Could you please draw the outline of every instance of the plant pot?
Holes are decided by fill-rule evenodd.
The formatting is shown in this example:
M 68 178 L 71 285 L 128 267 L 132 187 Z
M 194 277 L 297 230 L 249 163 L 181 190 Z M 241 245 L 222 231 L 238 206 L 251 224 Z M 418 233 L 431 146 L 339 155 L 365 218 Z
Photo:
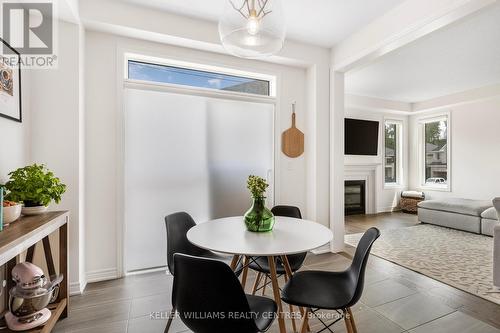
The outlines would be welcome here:
M 275 221 L 274 215 L 272 213 L 269 209 L 265 207 L 265 197 L 260 197 L 258 198 L 253 198 L 253 203 L 251 208 L 246 212 L 244 216 L 245 224 L 248 230 L 254 232 L 263 232 L 272 231 Z
M 37 215 L 45 213 L 47 210 L 47 206 L 35 206 L 29 207 L 23 206 L 22 210 L 22 214 L 25 215 Z
M 4 207 L 3 208 L 3 225 L 7 225 L 15 221 L 20 217 L 22 209 L 22 204 L 18 204 L 14 206 Z

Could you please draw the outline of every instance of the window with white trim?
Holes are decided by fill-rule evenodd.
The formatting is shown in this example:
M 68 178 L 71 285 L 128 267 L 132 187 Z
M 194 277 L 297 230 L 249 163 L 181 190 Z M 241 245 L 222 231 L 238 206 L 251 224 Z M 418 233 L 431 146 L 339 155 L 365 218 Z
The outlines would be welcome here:
M 450 136 L 449 123 L 450 125 L 449 113 L 435 117 L 422 119 L 419 121 L 420 167 L 420 179 L 422 187 L 445 190 L 450 190 Z
M 183 64 L 177 64 L 157 63 L 152 61 L 139 59 L 127 59 L 127 69 L 126 79 L 148 82 L 170 84 L 198 88 L 235 92 L 264 96 L 273 96 L 272 86 L 273 82 L 269 79 L 248 75 L 237 73 L 233 74 L 228 70 L 219 69 L 214 67 L 202 66 Z
M 386 186 L 402 185 L 402 176 L 403 172 L 402 167 L 402 131 L 403 127 L 401 121 L 393 120 L 385 120 L 384 125 L 384 182 Z

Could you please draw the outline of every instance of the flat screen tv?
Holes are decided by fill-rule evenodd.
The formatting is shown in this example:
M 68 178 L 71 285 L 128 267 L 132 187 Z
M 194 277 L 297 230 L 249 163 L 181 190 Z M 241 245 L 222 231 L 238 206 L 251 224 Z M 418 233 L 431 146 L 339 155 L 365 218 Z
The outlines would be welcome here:
M 376 156 L 378 152 L 378 141 L 379 123 L 380 122 L 345 118 L 345 155 L 371 155 Z

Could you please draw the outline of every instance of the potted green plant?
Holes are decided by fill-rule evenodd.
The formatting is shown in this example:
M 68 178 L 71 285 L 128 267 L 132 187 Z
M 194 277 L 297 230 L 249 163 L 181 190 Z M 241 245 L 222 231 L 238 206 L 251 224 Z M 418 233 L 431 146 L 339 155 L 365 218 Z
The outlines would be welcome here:
M 247 187 L 250 191 L 253 199 L 252 207 L 245 213 L 244 218 L 247 229 L 254 232 L 264 232 L 272 230 L 275 222 L 274 216 L 270 210 L 265 207 L 265 197 L 264 195 L 269 185 L 266 180 L 258 176 L 250 175 L 247 181 Z
M 16 170 L 9 173 L 9 180 L 5 185 L 7 192 L 6 199 L 17 202 L 23 202 L 22 214 L 27 215 L 35 215 L 45 212 L 51 201 L 60 202 L 62 194 L 66 191 L 66 185 L 62 183 L 59 178 L 55 177 L 53 173 L 44 166 L 46 165 L 33 164 Z

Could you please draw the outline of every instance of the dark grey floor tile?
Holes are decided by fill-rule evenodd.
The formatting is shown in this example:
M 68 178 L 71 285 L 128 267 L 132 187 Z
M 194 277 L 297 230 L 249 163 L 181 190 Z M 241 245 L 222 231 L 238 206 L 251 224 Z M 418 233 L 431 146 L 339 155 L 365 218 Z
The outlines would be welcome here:
M 362 296 L 361 301 L 368 306 L 373 307 L 396 300 L 416 293 L 417 291 L 409 288 L 391 279 L 387 279 L 373 284 L 367 285 Z
M 412 333 L 454 333 L 458 332 L 463 333 L 500 333 L 500 330 L 459 311 L 457 311 L 450 314 L 418 327 L 409 331 Z
M 86 327 L 81 329 L 76 329 L 76 330 L 71 327 L 61 328 L 57 326 L 53 331 L 55 333 L 97 333 L 95 332 L 102 333 L 123 333 L 127 332 L 128 320 L 124 320 L 116 322 L 108 323 L 104 323 L 100 325 L 90 327 Z
M 70 328 L 76 330 L 81 329 L 127 320 L 129 315 L 131 302 L 130 300 L 109 303 L 77 309 L 70 309 L 69 317 L 60 321 L 57 325 L 59 329 L 68 329 Z
M 171 303 L 171 297 L 170 293 L 161 293 L 161 294 L 133 299 L 129 318 L 133 318 L 142 317 L 148 315 L 153 312 L 167 312 L 172 308 Z
M 136 318 L 129 320 L 127 333 L 159 333 L 163 332 L 166 325 L 167 321 L 166 319 L 153 319 L 149 316 L 142 317 Z M 179 318 L 174 319 L 170 328 L 169 333 L 175 333 L 188 331 L 188 329 L 182 322 Z
M 374 308 L 376 311 L 405 329 L 408 330 L 446 315 L 455 311 L 455 310 L 436 299 L 420 294 L 416 294 L 388 303 L 382 305 Z
M 399 333 L 405 330 L 391 321 L 374 311 L 366 307 L 359 311 L 355 311 L 353 314 L 356 326 L 359 332 L 382 333 Z M 337 333 L 342 333 L 346 332 L 345 323 L 343 319 L 338 322 L 331 327 Z M 323 326 L 317 322 L 312 321 L 311 328 L 313 332 L 320 330 Z

